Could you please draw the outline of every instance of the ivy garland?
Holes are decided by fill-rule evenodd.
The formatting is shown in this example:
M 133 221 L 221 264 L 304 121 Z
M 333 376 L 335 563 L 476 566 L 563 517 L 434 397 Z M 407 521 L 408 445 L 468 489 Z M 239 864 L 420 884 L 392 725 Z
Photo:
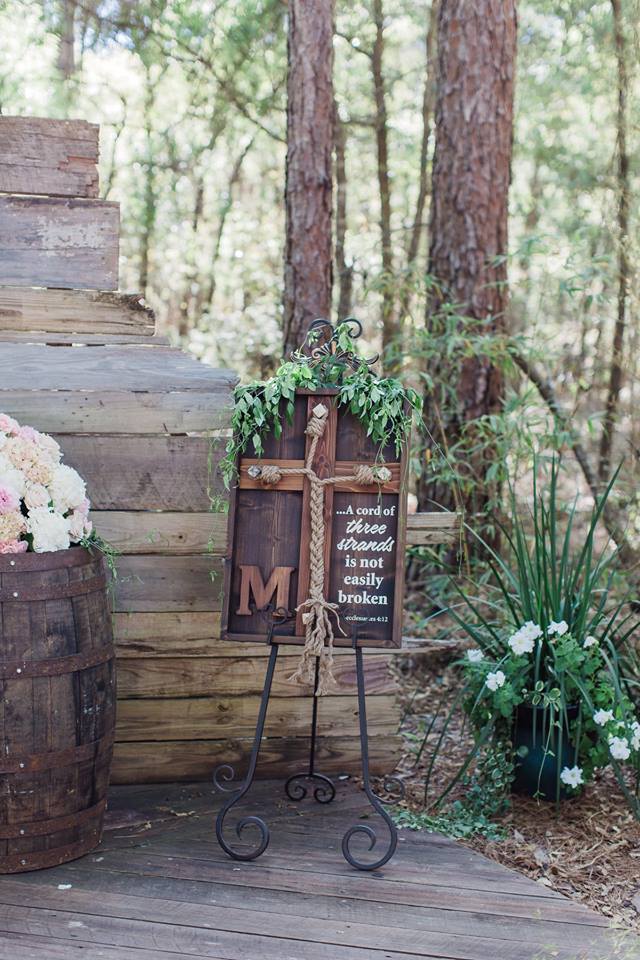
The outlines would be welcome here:
M 379 446 L 379 454 L 388 444 L 393 444 L 399 458 L 402 445 L 409 435 L 414 414 L 422 410 L 421 396 L 413 388 L 405 387 L 395 378 L 379 378 L 372 373 L 364 360 L 353 371 L 347 372 L 339 359 L 328 358 L 324 363 L 312 363 L 311 358 L 297 353 L 294 359 L 283 363 L 271 379 L 236 386 L 234 393 L 234 409 L 231 421 L 233 433 L 226 447 L 226 455 L 221 464 L 221 470 L 227 489 L 236 476 L 236 459 L 252 445 L 256 458 L 263 454 L 263 438 L 272 431 L 278 439 L 282 432 L 282 409 L 289 423 L 293 420 L 295 391 L 299 388 L 314 390 L 329 386 L 337 387 L 336 403 L 340 406 L 347 407 L 366 428 L 367 434 Z

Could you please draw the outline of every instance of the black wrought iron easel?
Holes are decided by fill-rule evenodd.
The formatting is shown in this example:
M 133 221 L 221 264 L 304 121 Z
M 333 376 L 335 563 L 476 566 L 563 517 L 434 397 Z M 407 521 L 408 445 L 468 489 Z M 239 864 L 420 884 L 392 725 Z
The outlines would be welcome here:
M 213 777 L 215 787 L 222 792 L 231 794 L 216 817 L 216 837 L 221 847 L 231 858 L 241 861 L 255 860 L 266 851 L 270 838 L 269 826 L 259 816 L 247 816 L 240 819 L 234 828 L 239 839 L 247 827 L 255 827 L 258 831 L 260 839 L 256 849 L 246 851 L 234 849 L 223 837 L 226 815 L 249 791 L 254 779 L 280 643 L 287 644 L 287 637 L 276 633 L 276 627 L 290 620 L 289 612 L 281 609 L 273 612 L 266 642 L 270 648 L 270 652 L 247 774 L 243 782 L 233 787 L 228 786 L 235 778 L 235 770 L 228 764 L 223 764 L 215 770 Z M 369 802 L 385 823 L 389 832 L 389 841 L 384 854 L 372 862 L 360 860 L 351 852 L 350 843 L 355 835 L 364 835 L 369 841 L 369 851 L 373 850 L 379 841 L 375 831 L 369 824 L 353 824 L 342 837 L 342 853 L 349 864 L 358 870 L 369 871 L 380 868 L 390 860 L 396 849 L 398 839 L 396 826 L 372 788 L 370 778 L 364 671 L 362 647 L 358 643 L 357 626 L 352 636 L 352 647 L 355 655 L 363 787 Z M 337 793 L 331 778 L 315 770 L 316 755 L 318 700 L 317 694 L 319 661 L 316 657 L 311 727 L 309 761 L 307 770 L 288 777 L 284 789 L 290 801 L 302 801 L 309 793 L 302 780 L 314 784 L 313 797 L 317 803 L 330 804 Z M 384 781 L 385 790 L 395 790 L 399 799 L 404 794 L 404 786 L 398 778 L 388 777 Z

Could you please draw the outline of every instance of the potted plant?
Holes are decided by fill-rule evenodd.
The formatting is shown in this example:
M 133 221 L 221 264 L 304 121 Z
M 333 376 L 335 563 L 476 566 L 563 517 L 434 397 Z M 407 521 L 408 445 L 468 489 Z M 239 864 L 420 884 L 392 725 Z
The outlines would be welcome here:
M 594 504 L 582 533 L 577 529 L 576 502 L 565 511 L 559 501 L 560 461 L 554 457 L 544 489 L 535 478 L 541 464 L 535 463 L 532 508 L 525 511 L 510 489 L 508 522 L 501 525 L 504 549 L 500 554 L 483 542 L 491 573 L 491 582 L 482 598 L 460 588 L 461 602 L 447 611 L 475 644 L 460 660 L 463 678 L 462 704 L 475 732 L 477 749 L 485 749 L 488 742 L 512 750 L 513 772 L 512 790 L 554 802 L 578 794 L 597 769 L 612 765 L 622 788 L 635 811 L 637 802 L 624 774 L 623 765 L 631 765 L 638 772 L 640 757 L 640 728 L 623 667 L 622 651 L 632 629 L 624 601 L 613 599 L 616 553 L 609 544 L 596 548 L 596 528 L 615 478 Z
M 105 807 L 115 723 L 115 662 L 103 556 L 92 548 L 104 546 L 92 529 L 84 481 L 74 469 L 62 463 L 61 449 L 55 439 L 0 413 L 0 673 L 6 710 L 0 745 L 0 791 L 5 799 L 0 812 L 0 873 L 11 873 L 54 865 L 81 856 L 99 843 Z

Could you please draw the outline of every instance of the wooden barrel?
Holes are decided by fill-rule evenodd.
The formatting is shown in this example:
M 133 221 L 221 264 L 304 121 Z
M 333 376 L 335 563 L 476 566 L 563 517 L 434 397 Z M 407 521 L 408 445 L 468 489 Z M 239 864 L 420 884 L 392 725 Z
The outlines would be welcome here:
M 77 547 L 62 551 L 42 554 L 0 555 L 0 683 L 3 687 L 0 713 L 0 873 L 13 873 L 52 866 L 84 855 L 100 842 L 105 807 L 115 725 L 115 666 L 111 618 L 107 600 L 105 566 L 102 556 Z

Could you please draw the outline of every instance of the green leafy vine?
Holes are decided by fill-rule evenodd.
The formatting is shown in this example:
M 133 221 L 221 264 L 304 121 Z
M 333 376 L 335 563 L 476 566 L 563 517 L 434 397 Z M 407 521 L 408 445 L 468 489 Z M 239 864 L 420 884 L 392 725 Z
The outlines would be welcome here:
M 264 450 L 263 439 L 271 432 L 278 439 L 282 432 L 282 418 L 292 423 L 296 388 L 316 390 L 330 386 L 337 389 L 336 402 L 338 406 L 347 407 L 366 428 L 367 436 L 371 437 L 381 452 L 387 445 L 393 445 L 398 456 L 411 428 L 413 415 L 421 411 L 422 403 L 420 395 L 412 388 L 404 387 L 396 378 L 377 378 L 364 361 L 353 370 L 346 370 L 343 363 L 329 361 L 315 365 L 308 356 L 297 354 L 293 360 L 284 362 L 270 379 L 237 386 L 234 392 L 234 408 L 231 423 L 233 433 L 226 447 L 226 455 L 221 462 L 221 471 L 227 489 L 235 478 L 237 456 L 252 448 L 256 457 L 260 457 Z

